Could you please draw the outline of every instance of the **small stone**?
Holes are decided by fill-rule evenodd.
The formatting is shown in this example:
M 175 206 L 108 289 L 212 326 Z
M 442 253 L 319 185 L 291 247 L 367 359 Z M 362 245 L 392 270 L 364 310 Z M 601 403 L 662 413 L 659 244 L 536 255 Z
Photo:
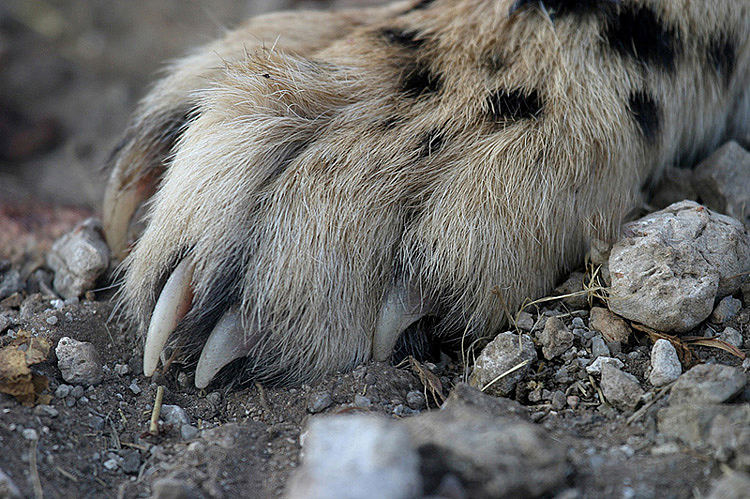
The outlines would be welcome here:
M 58 299 L 52 299 L 54 300 L 50 300 L 50 305 L 57 310 L 62 310 L 60 309 L 64 308 L 65 304 L 64 300 Z
M 742 391 L 747 383 L 747 375 L 740 369 L 729 366 L 714 364 L 699 364 L 680 376 L 670 392 L 669 404 L 679 404 L 722 403 L 730 400 Z
M 474 387 L 493 395 L 506 396 L 512 392 L 518 382 L 525 378 L 532 365 L 537 359 L 537 354 L 533 342 L 527 334 L 517 335 L 511 332 L 506 332 L 499 335 L 483 349 L 476 361 L 468 382 Z
M 307 411 L 313 414 L 319 413 L 323 411 L 329 407 L 333 404 L 333 400 L 329 392 L 318 392 L 310 395 L 307 406 Z
M 610 357 L 598 357 L 585 369 L 588 374 L 601 374 L 603 365 L 610 365 L 619 369 L 620 368 L 624 367 L 624 363 L 618 359 Z
M 533 317 L 530 313 L 523 311 L 518 313 L 516 320 L 516 326 L 520 329 L 526 331 L 530 331 L 534 325 L 534 321 Z
M 100 383 L 103 379 L 103 372 L 101 362 L 95 347 L 91 343 L 83 342 L 67 337 L 62 337 L 58 343 L 55 350 L 58 360 L 58 367 L 62 374 L 63 379 L 69 383 L 92 385 Z
M 561 319 L 554 317 L 549 317 L 545 323 L 544 329 L 539 336 L 539 338 L 543 346 L 542 350 L 545 358 L 549 360 L 554 358 L 568 350 L 573 345 L 574 335 L 570 332 Z
M 750 181 L 750 152 L 746 151 L 736 141 L 729 141 L 695 167 L 694 172 L 693 186 L 703 201 L 708 207 L 735 218 L 750 227 Z
M 199 433 L 199 429 L 197 427 L 187 424 L 183 424 L 180 428 L 181 438 L 184 440 L 191 440 L 197 437 Z
M 215 391 L 206 395 L 206 399 L 210 404 L 214 406 L 218 406 L 221 402 L 221 393 L 216 391 Z
M 551 400 L 551 406 L 553 410 L 559 411 L 565 408 L 567 401 L 564 392 L 558 390 L 553 393 Z
M 572 272 L 569 277 L 553 291 L 553 296 L 573 295 L 562 298 L 563 303 L 564 303 L 575 309 L 581 309 L 586 307 L 588 303 L 588 298 L 587 294 L 583 292 L 584 288 L 585 275 L 581 272 Z
M 356 407 L 365 409 L 371 407 L 372 404 L 371 399 L 365 396 L 358 394 L 356 394 L 354 400 L 354 404 Z
M 605 398 L 614 406 L 622 410 L 633 410 L 639 403 L 644 392 L 634 375 L 624 372 L 610 364 L 605 364 L 602 366 L 601 383 L 601 387 Z
M 129 474 L 137 474 L 139 471 L 141 463 L 141 459 L 139 451 L 135 450 L 129 450 L 121 452 L 122 461 L 121 465 L 124 473 Z
M 133 380 L 128 387 L 130 391 L 136 395 L 141 394 L 142 390 L 137 384 L 135 380 Z
M 663 386 L 676 380 L 682 373 L 682 367 L 675 348 L 668 340 L 662 339 L 658 339 L 654 344 L 651 351 L 651 372 L 649 376 L 649 380 L 652 385 L 656 387 Z
M 612 311 L 628 319 L 639 322 L 659 331 L 689 332 L 712 313 L 715 298 L 732 294 L 739 290 L 750 261 L 750 237 L 745 227 L 735 219 L 715 213 L 692 201 L 682 201 L 624 226 L 624 237 L 613 246 L 609 264 L 612 280 L 609 305 Z
M 166 404 L 162 406 L 161 415 L 162 420 L 167 424 L 169 424 L 178 427 L 184 424 L 190 424 L 189 418 L 182 407 L 175 405 Z
M 82 385 L 77 385 L 73 387 L 72 388 L 70 392 L 70 396 L 76 399 L 80 398 L 84 395 L 85 391 Z
M 118 468 L 119 464 L 118 460 L 114 458 L 110 458 L 103 463 L 104 468 L 110 471 L 114 471 Z
M 591 352 L 593 358 L 602 357 L 610 357 L 611 353 L 609 348 L 601 336 L 596 336 L 592 338 Z
M 741 333 L 737 330 L 731 327 L 727 327 L 719 334 L 718 339 L 736 347 L 741 348 L 743 343 L 743 338 Z
M 92 430 L 97 431 L 102 431 L 105 426 L 105 422 L 104 418 L 95 415 L 91 415 L 88 419 L 86 423 Z
M 23 290 L 24 288 L 24 284 L 19 271 L 11 268 L 5 271 L 0 272 L 0 301 L 10 296 Z
M 34 409 L 34 414 L 40 416 L 53 418 L 58 416 L 59 412 L 54 406 L 43 404 L 39 404 Z
M 407 405 L 412 409 L 416 410 L 420 410 L 424 408 L 426 404 L 425 398 L 422 392 L 416 391 L 411 391 L 407 393 L 406 398 Z
M 567 396 L 566 401 L 567 405 L 572 409 L 576 409 L 578 406 L 580 402 L 580 397 L 573 395 L 569 395 L 571 396 Z
M 152 492 L 151 499 L 197 499 L 205 496 L 195 489 L 186 481 L 174 478 L 161 478 L 154 481 L 152 488 Z
M 39 436 L 38 437 L 38 432 L 34 429 L 29 428 L 23 430 L 22 433 L 23 438 L 27 440 L 38 440 Z
M 585 325 L 584 320 L 580 317 L 574 317 L 571 322 L 572 327 L 578 329 L 585 329 Z
M 132 371 L 130 371 L 130 367 L 126 364 L 115 364 L 114 368 L 114 372 L 119 375 L 123 376 L 128 374 Z
M 718 304 L 711 314 L 710 321 L 716 323 L 722 324 L 734 318 L 741 309 L 742 307 L 742 302 L 738 299 L 734 298 L 731 296 L 725 296 Z
M 615 314 L 604 308 L 600 307 L 594 307 L 591 309 L 590 322 L 590 327 L 595 330 L 600 332 L 605 340 L 609 342 L 616 342 L 623 343 L 628 341 L 631 330 L 626 322 Z
M 308 427 L 303 447 L 304 453 L 302 464 L 290 481 L 287 496 L 291 499 L 318 497 L 374 497 L 405 498 L 417 497 L 422 491 L 421 477 L 419 472 L 420 458 L 410 442 L 410 437 L 405 428 L 388 419 L 372 415 L 361 414 L 314 417 Z
M 56 398 L 63 399 L 67 397 L 70 393 L 73 387 L 69 385 L 65 384 L 60 384 L 55 391 L 55 396 Z
M 56 316 L 52 315 L 52 316 L 46 318 L 46 323 L 50 325 L 55 325 L 58 323 L 58 319 Z

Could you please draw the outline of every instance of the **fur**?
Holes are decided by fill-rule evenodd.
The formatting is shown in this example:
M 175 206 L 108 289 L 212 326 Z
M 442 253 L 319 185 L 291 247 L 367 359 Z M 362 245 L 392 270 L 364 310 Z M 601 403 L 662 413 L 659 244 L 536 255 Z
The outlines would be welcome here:
M 505 312 L 549 291 L 563 274 L 581 263 L 591 238 L 612 239 L 626 213 L 639 204 L 639 191 L 675 161 L 693 161 L 731 137 L 740 137 L 750 126 L 750 4 L 745 0 L 659 0 L 587 1 L 581 10 L 561 1 L 553 20 L 544 9 L 523 6 L 509 15 L 513 0 L 423 0 L 358 11 L 278 14 L 255 19 L 213 44 L 171 65 L 166 77 L 144 99 L 117 153 L 105 201 L 105 223 L 113 233 L 122 192 L 138 190 L 138 202 L 152 195 L 146 228 L 124 264 L 123 308 L 145 329 L 164 281 L 183 257 L 195 262 L 193 308 L 180 324 L 175 340 L 187 358 L 194 358 L 219 316 L 230 307 L 240 309 L 245 334 L 257 336 L 260 341 L 242 365 L 244 376 L 267 381 L 296 382 L 351 368 L 371 357 L 373 330 L 390 286 L 416 288 L 438 335 L 488 335 L 504 325 Z

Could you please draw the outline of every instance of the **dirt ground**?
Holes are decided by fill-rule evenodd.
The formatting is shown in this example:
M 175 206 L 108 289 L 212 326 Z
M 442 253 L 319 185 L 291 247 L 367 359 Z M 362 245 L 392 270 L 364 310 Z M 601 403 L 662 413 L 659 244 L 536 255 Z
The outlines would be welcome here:
M 4 0 L 0 6 L 0 258 L 20 269 L 26 288 L 0 301 L 0 348 L 25 331 L 46 338 L 52 347 L 48 360 L 34 366 L 35 372 L 49 381 L 49 403 L 29 407 L 0 392 L 0 468 L 27 497 L 148 497 L 157 478 L 169 475 L 187 485 L 181 497 L 266 497 L 282 495 L 286 482 L 299 463 L 300 436 L 321 393 L 332 397 L 324 413 L 374 412 L 400 419 L 437 407 L 428 394 L 426 407 L 407 403 L 409 392 L 427 392 L 415 366 L 370 363 L 349 373 L 328 376 L 317 385 L 278 389 L 256 385 L 199 391 L 193 387 L 190 373 L 175 368 L 150 380 L 141 375 L 141 348 L 133 330 L 112 316 L 110 280 L 102 279 L 101 287 L 77 302 L 63 302 L 46 290 L 43 257 L 54 239 L 97 210 L 104 182 L 100 170 L 138 100 L 165 60 L 209 40 L 240 19 L 273 9 L 366 3 L 353 1 L 325 2 L 206 0 L 164 0 L 157 2 L 113 2 L 106 0 Z M 555 410 L 546 402 L 530 402 L 531 386 L 566 390 L 570 383 L 559 379 L 560 363 L 540 363 L 531 380 L 514 394 L 530 420 L 542 425 L 552 438 L 567 445 L 571 471 L 560 497 L 702 497 L 726 465 L 716 455 L 681 445 L 670 452 L 659 452 L 666 442 L 657 434 L 655 413 L 665 402 L 658 400 L 636 417 L 602 404 L 595 390 L 583 391 L 578 406 Z M 65 336 L 94 344 L 104 366 L 104 380 L 93 387 L 65 387 L 53 348 Z M 467 368 L 458 354 L 444 354 L 424 365 L 439 379 L 446 394 L 466 378 Z M 188 421 L 165 422 L 158 437 L 147 432 L 157 385 L 165 385 L 164 403 L 183 408 Z M 643 378 L 650 342 L 639 336 L 628 344 L 628 369 Z M 739 367 L 743 361 L 721 351 L 697 348 L 699 357 Z M 750 315 L 746 303 L 735 324 L 747 336 Z M 568 313 L 566 321 L 589 314 L 586 307 L 572 314 L 565 306 L 538 310 Z

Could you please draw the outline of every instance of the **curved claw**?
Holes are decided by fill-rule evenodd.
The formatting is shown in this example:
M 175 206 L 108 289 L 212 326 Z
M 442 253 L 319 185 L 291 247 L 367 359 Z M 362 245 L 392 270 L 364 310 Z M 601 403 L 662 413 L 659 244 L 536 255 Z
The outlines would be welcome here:
M 376 327 L 372 341 L 372 358 L 377 361 L 384 361 L 389 358 L 400 335 L 410 325 L 429 313 L 429 307 L 424 301 L 419 290 L 409 285 L 393 285 L 388 291 L 380 310 Z
M 153 311 L 147 334 L 144 350 L 143 365 L 144 375 L 151 376 L 155 371 L 162 351 L 169 337 L 179 322 L 185 315 L 191 307 L 193 296 L 191 284 L 193 273 L 193 266 L 187 257 L 176 268 L 167 281 L 158 299 Z
M 238 313 L 233 310 L 225 313 L 213 329 L 201 352 L 195 372 L 195 386 L 200 389 L 206 388 L 217 373 L 225 366 L 234 360 L 246 356 L 257 342 L 257 335 L 247 336 L 242 328 L 241 321 Z

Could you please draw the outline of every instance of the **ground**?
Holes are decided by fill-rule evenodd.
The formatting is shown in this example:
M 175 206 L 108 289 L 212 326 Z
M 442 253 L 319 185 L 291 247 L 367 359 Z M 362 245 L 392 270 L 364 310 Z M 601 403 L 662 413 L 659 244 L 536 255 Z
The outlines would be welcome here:
M 280 495 L 300 459 L 300 435 L 313 414 L 377 412 L 399 420 L 437 407 L 432 391 L 438 379 L 445 395 L 469 377 L 460 353 L 394 366 L 372 362 L 349 373 L 331 375 L 313 386 L 270 388 L 256 385 L 197 391 L 188 373 L 174 369 L 150 380 L 142 376 L 141 354 L 134 330 L 114 317 L 109 275 L 81 300 L 64 302 L 47 292 L 44 256 L 52 241 L 98 209 L 104 176 L 98 173 L 136 103 L 165 59 L 182 53 L 185 47 L 209 40 L 233 21 L 274 7 L 323 6 L 319 3 L 256 4 L 225 0 L 144 2 L 68 1 L 31 2 L 11 0 L 0 5 L 0 72 L 0 188 L 0 258 L 20 270 L 25 289 L 0 300 L 0 348 L 25 331 L 46 338 L 52 348 L 49 358 L 33 368 L 49 381 L 49 404 L 27 406 L 0 392 L 0 472 L 8 475 L 24 496 L 50 497 L 149 496 L 156 479 L 170 475 L 190 493 L 226 497 Z M 535 372 L 511 396 L 523 404 L 523 417 L 542 426 L 552 438 L 567 445 L 570 474 L 558 492 L 570 486 L 583 496 L 680 497 L 705 494 L 724 466 L 714 454 L 681 446 L 661 452 L 668 443 L 657 433 L 655 413 L 666 403 L 662 398 L 640 413 L 619 411 L 601 402 L 594 390 L 575 392 L 573 381 L 561 379 L 559 373 L 572 359 L 537 363 Z M 64 383 L 53 348 L 65 336 L 93 343 L 104 366 L 104 381 L 91 387 L 60 388 Z M 189 421 L 165 421 L 156 437 L 147 433 L 150 415 L 158 384 L 166 387 L 163 403 L 182 407 Z M 635 333 L 627 346 L 627 369 L 643 380 L 650 344 L 646 336 Z M 567 325 L 575 318 L 587 319 L 589 305 L 554 304 L 534 311 L 534 317 L 562 314 Z M 579 396 L 579 404 L 558 406 L 531 396 L 532 386 Z M 703 359 L 739 366 L 742 361 L 724 352 L 703 347 L 696 352 Z M 747 335 L 750 314 L 746 305 L 734 324 Z M 590 379 L 574 371 L 572 379 L 587 384 Z

